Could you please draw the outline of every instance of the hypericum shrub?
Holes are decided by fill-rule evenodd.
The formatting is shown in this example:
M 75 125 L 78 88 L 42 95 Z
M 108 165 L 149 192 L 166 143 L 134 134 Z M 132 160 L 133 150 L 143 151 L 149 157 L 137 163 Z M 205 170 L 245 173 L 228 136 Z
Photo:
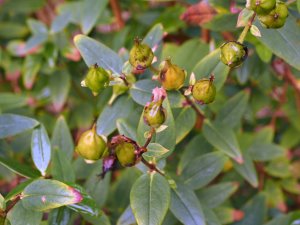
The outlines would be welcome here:
M 239 1 L 209 0 L 190 5 L 190 1 L 110 1 L 111 10 L 106 0 L 85 0 L 65 2 L 55 8 L 56 1 L 29 1 L 0 1 L 0 63 L 0 225 L 76 224 L 161 225 L 227 225 L 297 225 L 300 219 L 298 195 L 299 195 L 300 100 L 300 49 L 299 8 L 294 1 L 257 0 Z M 28 27 L 22 21 L 29 16 Z M 112 22 L 111 9 L 117 21 Z

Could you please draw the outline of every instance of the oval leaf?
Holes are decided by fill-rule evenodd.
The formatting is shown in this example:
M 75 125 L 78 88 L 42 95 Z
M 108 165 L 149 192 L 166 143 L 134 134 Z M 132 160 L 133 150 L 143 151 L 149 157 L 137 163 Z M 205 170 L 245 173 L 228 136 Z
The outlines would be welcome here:
M 15 225 L 40 224 L 42 220 L 43 213 L 35 211 L 25 208 L 21 202 L 18 202 L 9 212 L 7 215 L 7 219 L 8 219 L 11 225 Z
M 150 173 L 142 175 L 134 184 L 131 190 L 130 195 L 130 201 L 132 210 L 139 225 L 158 225 L 162 224 L 164 218 L 167 212 L 169 206 L 170 200 L 170 188 L 168 183 L 164 177 L 155 172 Z

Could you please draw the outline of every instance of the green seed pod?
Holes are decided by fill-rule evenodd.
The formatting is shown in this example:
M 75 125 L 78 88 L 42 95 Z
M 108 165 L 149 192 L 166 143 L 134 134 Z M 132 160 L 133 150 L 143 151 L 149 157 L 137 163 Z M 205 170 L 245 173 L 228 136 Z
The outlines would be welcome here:
M 231 68 L 234 68 L 240 66 L 247 57 L 248 55 L 248 51 L 247 47 L 242 44 L 238 42 L 232 41 L 231 41 L 224 43 L 221 47 L 221 51 L 220 58 L 223 63 Z
M 253 10 L 255 12 L 259 15 L 263 15 L 267 14 L 273 10 L 275 8 L 276 4 L 276 0 L 250 0 L 249 9 Z
M 258 17 L 262 25 L 266 27 L 266 28 L 270 28 L 277 29 L 283 27 L 288 16 L 288 9 L 285 3 L 281 2 L 277 2 L 276 5 L 275 9 L 272 10 L 269 14 L 265 15 L 259 15 L 259 17 Z
M 122 166 L 126 167 L 130 167 L 136 164 L 139 158 L 138 151 L 139 153 L 139 147 L 136 142 L 127 137 L 123 135 L 117 135 L 112 138 L 111 143 L 112 148 L 113 148 L 118 160 Z
M 160 70 L 159 77 L 163 87 L 167 90 L 177 90 L 181 88 L 184 84 L 185 79 L 186 75 L 186 71 L 182 69 L 178 66 L 171 63 L 170 59 L 167 59 L 160 64 Z
M 132 66 L 137 70 L 143 70 L 151 65 L 152 61 L 153 61 L 154 55 L 151 48 L 146 44 L 140 43 L 141 42 L 137 39 L 135 39 L 135 43 L 129 54 L 129 61 Z
M 106 143 L 101 136 L 98 136 L 96 132 L 95 125 L 91 130 L 85 131 L 80 137 L 77 145 L 75 149 L 76 152 L 84 158 L 88 160 L 97 160 L 104 157 L 108 155 L 108 149 Z
M 98 95 L 103 89 L 109 85 L 110 78 L 110 74 L 104 69 L 100 67 L 96 66 L 98 65 L 96 64 L 90 68 L 85 78 L 81 83 L 81 85 L 87 87 L 91 90 L 94 95 Z
M 200 102 L 202 104 L 208 104 L 214 101 L 216 94 L 216 90 L 215 86 L 212 81 L 213 80 L 207 79 L 201 79 L 195 83 L 192 89 L 192 95 L 196 101 Z
M 145 106 L 144 111 L 143 117 L 146 124 L 154 128 L 156 128 L 163 124 L 164 123 L 166 118 L 164 109 L 163 108 L 160 102 L 152 102 L 147 106 Z

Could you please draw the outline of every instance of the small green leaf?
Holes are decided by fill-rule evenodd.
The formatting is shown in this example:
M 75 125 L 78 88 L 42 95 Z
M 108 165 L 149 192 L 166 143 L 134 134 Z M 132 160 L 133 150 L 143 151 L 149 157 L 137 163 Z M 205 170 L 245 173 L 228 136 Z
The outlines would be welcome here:
M 4 138 L 18 134 L 28 130 L 32 129 L 38 125 L 39 125 L 39 122 L 33 119 L 27 117 L 11 114 L 3 114 L 1 115 L 0 116 L 0 138 Z
M 262 161 L 268 161 L 281 157 L 285 156 L 285 151 L 281 146 L 273 144 L 263 143 L 254 143 L 248 150 L 250 156 L 253 160 Z
M 37 170 L 28 166 L 15 161 L 11 159 L 5 158 L 4 158 L 0 156 L 0 164 L 4 166 L 10 170 L 18 174 L 27 178 L 36 178 L 41 176 L 40 172 Z
M 24 95 L 20 94 L 16 94 L 7 92 L 8 93 L 3 92 L 1 93 L 0 94 L 0 108 L 2 111 L 9 110 L 22 107 L 26 105 L 27 105 L 28 97 L 27 97 Z
M 257 37 L 261 37 L 261 33 L 258 27 L 254 25 L 252 25 L 250 29 L 251 34 Z
M 57 148 L 65 153 L 68 159 L 70 162 L 73 156 L 74 149 L 74 145 L 72 137 L 68 126 L 63 116 L 60 116 L 57 120 L 55 124 L 54 129 L 52 136 L 51 143 L 52 149 Z
M 205 207 L 213 208 L 217 207 L 220 205 L 230 197 L 238 188 L 238 184 L 233 182 L 223 182 L 221 183 L 209 186 L 196 192 L 198 197 L 199 197 L 200 202 L 207 206 Z
M 130 197 L 130 201 L 132 210 L 139 225 L 158 225 L 162 224 L 164 218 L 167 212 L 169 206 L 170 200 L 170 188 L 168 183 L 164 177 L 157 173 L 153 172 L 151 173 L 142 175 L 134 184 L 131 190 Z
M 65 207 L 61 207 L 59 208 L 53 209 L 49 214 L 48 221 L 49 221 L 48 225 L 68 225 L 68 224 L 70 220 L 71 214 L 70 209 L 69 209 Z
M 25 208 L 31 210 L 39 211 L 43 211 L 59 207 L 61 206 L 79 203 L 83 198 L 80 192 L 69 186 L 61 182 L 54 180 L 50 180 L 40 179 L 30 183 L 24 190 L 22 193 L 22 203 Z
M 5 200 L 3 196 L 2 195 L 1 193 L 0 196 L 0 211 L 1 211 L 5 210 L 6 206 Z
M 128 122 L 126 121 L 128 120 L 122 119 L 117 119 L 116 123 L 117 129 L 118 127 L 119 134 L 124 135 L 127 137 L 131 138 L 131 139 L 135 140 L 137 139 L 136 128 L 132 127 L 134 126 Z
M 183 168 L 182 175 L 184 179 L 184 183 L 188 185 L 194 189 L 198 189 L 206 185 L 211 181 L 220 173 L 223 168 L 226 158 L 221 152 L 215 152 L 211 153 L 208 153 L 194 159 L 187 165 Z
M 35 128 L 32 135 L 31 146 L 31 153 L 33 161 L 37 168 L 41 173 L 44 177 L 45 176 L 47 167 L 48 167 L 51 157 L 51 147 L 49 138 L 47 132 L 42 124 L 39 127 Z
M 204 122 L 203 133 L 208 142 L 216 148 L 221 151 L 222 151 L 235 160 L 240 163 L 244 162 L 243 161 L 243 158 L 236 136 L 231 128 L 218 124 L 213 124 L 207 120 Z
M 204 206 L 206 205 L 202 205 L 202 207 L 205 217 L 207 225 L 222 225 L 217 216 L 212 209 L 211 209 L 207 207 Z
M 193 70 L 196 76 L 197 81 L 198 80 L 202 78 L 208 78 L 211 74 L 215 75 L 215 78 L 214 83 L 216 87 L 217 90 L 220 90 L 224 83 L 228 75 L 230 68 L 224 64 L 220 61 L 220 50 L 219 48 L 217 49 L 206 56 L 200 61 L 198 63 Z
M 156 25 L 152 27 L 152 28 L 146 35 L 143 40 L 143 43 L 147 44 L 150 48 L 152 48 L 161 43 L 163 36 L 163 32 L 164 32 L 162 24 L 156 24 Z
M 7 219 L 8 219 L 11 225 L 15 225 L 40 224 L 42 220 L 43 213 L 41 212 L 34 211 L 24 206 L 23 206 L 22 202 L 18 202 L 9 212 L 7 215 Z
M 169 152 L 170 151 L 159 144 L 157 143 L 150 143 L 147 148 L 148 151 L 142 155 L 145 156 L 147 158 L 155 158 L 159 159 L 164 157 L 165 154 Z
M 292 216 L 288 215 L 280 215 L 278 216 L 270 221 L 271 222 L 269 222 L 264 225 L 290 225 L 290 217 Z M 291 225 L 293 225 L 292 223 Z
M 136 224 L 136 221 L 131 208 L 129 205 L 119 218 L 117 222 L 117 225 L 129 225 Z
M 69 158 L 67 158 L 66 152 L 62 151 L 61 149 L 55 148 L 52 151 L 52 156 L 51 173 L 54 179 L 56 179 L 60 181 L 73 182 L 75 182 L 75 174 L 71 164 L 71 162 Z
M 124 95 L 122 96 L 121 96 L 114 102 L 112 106 L 107 105 L 104 109 L 100 115 L 97 120 L 97 133 L 100 135 L 108 136 L 110 134 L 116 129 L 116 121 L 121 118 L 127 118 L 134 109 L 135 106 L 133 101 L 128 96 Z
M 281 157 L 273 160 L 265 167 L 265 170 L 269 175 L 280 178 L 286 178 L 291 177 L 290 164 L 289 160 L 285 157 Z
M 175 122 L 176 120 L 175 126 L 176 124 L 176 144 L 177 144 L 185 138 L 193 128 L 196 122 L 196 115 L 195 110 L 189 107 L 190 108 L 186 108 L 182 109 L 178 116 L 176 117 Z
M 240 123 L 241 119 L 245 112 L 248 104 L 249 98 L 249 92 L 243 91 L 241 91 L 229 99 L 222 107 L 217 115 L 216 119 L 217 120 L 215 121 L 228 127 L 234 128 Z
M 253 11 L 246 8 L 244 8 L 239 14 L 237 22 L 237 27 L 245 27 L 248 23 L 249 19 L 250 19 L 254 12 Z
M 13 189 L 6 195 L 5 200 L 6 202 L 11 200 L 16 197 L 16 195 L 20 194 L 24 189 L 27 185 L 34 181 L 34 179 L 31 179 L 27 180 L 19 184 L 18 186 Z
M 205 225 L 205 221 L 204 214 L 203 214 L 201 206 L 194 192 L 186 186 L 182 184 L 176 183 L 177 187 L 173 189 L 171 189 L 171 200 L 170 209 L 171 211 L 178 220 L 184 224 L 193 225 Z
M 95 64 L 97 63 L 97 65 L 113 72 L 113 74 L 120 75 L 122 72 L 122 67 L 123 63 L 120 57 L 113 51 L 109 48 L 103 44 L 93 39 L 83 35 L 79 35 L 75 36 L 74 41 L 76 46 L 80 52 L 84 60 L 88 67 L 90 67 Z
M 35 81 L 37 75 L 41 67 L 42 63 L 41 56 L 37 55 L 28 55 L 26 57 L 22 67 L 22 74 L 23 82 L 24 86 L 28 89 L 30 89 L 32 88 Z

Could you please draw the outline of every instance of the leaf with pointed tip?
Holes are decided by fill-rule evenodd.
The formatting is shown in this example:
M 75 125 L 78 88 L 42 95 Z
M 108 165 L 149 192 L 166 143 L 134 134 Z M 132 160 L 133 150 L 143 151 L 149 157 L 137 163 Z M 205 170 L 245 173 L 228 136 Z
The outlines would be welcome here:
M 131 208 L 129 205 L 119 218 L 117 222 L 117 225 L 129 225 L 136 224 L 136 221 Z
M 90 67 L 97 63 L 97 65 L 105 69 L 109 70 L 113 72 L 113 74 L 119 75 L 122 73 L 122 69 L 123 63 L 120 57 L 112 50 L 103 44 L 95 40 L 84 35 L 76 35 L 74 39 L 74 42 L 84 60 L 88 67 Z
M 49 223 L 47 224 L 52 225 L 68 225 L 68 224 L 70 220 L 71 214 L 71 210 L 65 207 L 61 207 L 59 208 L 53 209 L 49 214 L 48 219 Z
M 11 225 L 15 225 L 40 224 L 42 220 L 43 213 L 42 212 L 34 211 L 23 206 L 22 202 L 18 202 L 8 213 L 7 215 L 7 219 L 8 219 Z
M 65 182 L 75 182 L 75 174 L 73 169 L 71 163 L 70 159 L 67 158 L 66 152 L 62 151 L 61 149 L 55 148 L 52 151 L 52 158 L 51 169 L 51 173 L 54 179 Z
M 196 112 L 190 107 L 188 108 L 183 108 L 175 120 L 176 121 L 175 126 L 176 124 L 176 144 L 177 144 L 185 138 L 193 128 L 196 122 Z
M 142 155 L 146 158 L 150 158 L 150 159 L 154 158 L 159 159 L 164 158 L 164 155 L 170 151 L 159 144 L 157 143 L 151 143 L 147 146 L 147 150 L 149 150 Z
M 164 218 L 167 212 L 169 206 L 170 200 L 170 188 L 168 183 L 166 179 L 162 176 L 155 172 L 142 175 L 134 184 L 131 190 L 130 195 L 130 201 L 132 210 L 139 225 L 158 225 L 162 224 Z
M 0 94 L 0 108 L 2 111 L 9 110 L 22 107 L 26 105 L 28 100 L 28 97 L 22 94 L 17 94 L 6 92 L 8 93 L 3 92 L 1 93 Z
M 156 47 L 154 46 L 159 45 L 162 40 L 163 36 L 163 28 L 162 24 L 155 24 L 157 25 L 153 26 L 151 30 L 147 33 L 142 42 L 146 44 L 151 48 Z

